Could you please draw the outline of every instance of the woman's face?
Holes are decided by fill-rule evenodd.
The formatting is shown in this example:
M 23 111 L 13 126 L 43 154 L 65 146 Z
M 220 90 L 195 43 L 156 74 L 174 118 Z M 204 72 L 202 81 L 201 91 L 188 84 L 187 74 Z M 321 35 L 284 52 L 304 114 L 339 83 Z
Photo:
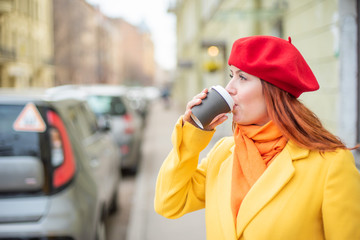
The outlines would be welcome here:
M 238 68 L 234 66 L 230 66 L 230 75 L 231 79 L 229 83 L 227 84 L 226 89 L 232 97 L 234 101 L 233 116 L 233 121 L 241 125 L 263 125 L 267 123 L 270 119 L 268 115 L 267 110 L 265 99 L 263 94 L 261 80 L 257 77 L 242 71 Z

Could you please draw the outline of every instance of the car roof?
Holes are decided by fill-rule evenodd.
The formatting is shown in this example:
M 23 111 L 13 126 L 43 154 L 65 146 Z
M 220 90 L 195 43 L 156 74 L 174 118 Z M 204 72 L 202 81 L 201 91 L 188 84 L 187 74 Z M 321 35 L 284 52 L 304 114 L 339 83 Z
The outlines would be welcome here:
M 19 102 L 38 101 L 42 101 L 44 100 L 45 92 L 47 90 L 40 88 L 29 88 L 25 89 L 13 88 L 0 88 L 0 102 Z
M 82 91 L 74 93 L 74 91 L 71 92 L 64 89 L 42 88 L 0 88 L 0 102 L 5 103 L 14 103 L 37 102 L 55 102 L 64 100 L 68 100 L 83 101 L 84 97 L 83 99 L 81 92 Z
M 124 95 L 127 93 L 128 89 L 127 87 L 119 85 L 98 84 L 93 84 L 95 85 L 79 85 L 78 88 L 84 91 L 89 95 L 93 95 L 112 96 L 119 96 Z
M 64 100 L 69 100 L 86 101 L 87 96 L 91 95 L 112 96 L 122 96 L 127 94 L 128 88 L 124 86 L 117 85 L 97 84 L 91 85 L 63 85 L 50 88 L 36 88 L 32 87 L 28 88 L 0 88 L 0 102 L 15 103 L 23 103 L 31 101 L 38 102 L 44 101 L 51 102 L 59 101 Z
M 79 98 L 83 100 L 85 100 L 87 96 L 93 95 L 108 96 L 123 96 L 127 94 L 128 92 L 128 87 L 120 85 L 100 84 L 75 84 L 73 85 L 64 85 L 55 87 L 48 89 L 48 92 L 54 94 L 62 94 L 64 98 L 71 97 L 76 98 L 74 97 Z

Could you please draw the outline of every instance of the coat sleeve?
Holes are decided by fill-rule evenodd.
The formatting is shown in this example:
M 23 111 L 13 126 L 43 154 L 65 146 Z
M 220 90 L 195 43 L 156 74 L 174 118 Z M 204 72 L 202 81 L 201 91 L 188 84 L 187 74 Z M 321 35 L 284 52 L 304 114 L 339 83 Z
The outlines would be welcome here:
M 331 159 L 332 161 L 329 167 L 324 192 L 323 209 L 323 218 L 325 237 L 327 240 L 348 239 L 360 239 L 360 174 L 355 165 L 353 156 L 350 151 L 342 150 L 337 155 L 336 159 Z
M 172 140 L 173 148 L 161 166 L 158 176 L 156 185 L 154 205 L 156 212 L 165 217 L 170 218 L 177 218 L 189 212 L 204 208 L 205 202 L 205 184 L 207 161 L 205 158 L 198 166 L 199 156 L 200 152 L 208 145 L 215 131 L 203 131 L 186 122 L 182 127 L 182 119 L 179 119 L 172 134 Z

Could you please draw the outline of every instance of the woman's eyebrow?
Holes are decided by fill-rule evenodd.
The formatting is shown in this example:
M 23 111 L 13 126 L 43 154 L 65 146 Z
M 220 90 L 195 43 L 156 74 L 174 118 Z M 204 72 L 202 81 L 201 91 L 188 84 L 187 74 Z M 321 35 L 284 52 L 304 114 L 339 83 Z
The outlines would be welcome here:
M 245 73 L 245 72 L 239 69 L 234 71 L 230 69 L 230 71 L 235 73 L 236 74 L 241 73 Z

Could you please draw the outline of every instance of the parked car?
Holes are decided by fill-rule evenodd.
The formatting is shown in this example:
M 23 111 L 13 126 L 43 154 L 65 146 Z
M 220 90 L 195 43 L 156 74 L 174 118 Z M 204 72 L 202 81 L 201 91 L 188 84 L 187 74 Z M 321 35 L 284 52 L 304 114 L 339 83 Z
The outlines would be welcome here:
M 65 93 L 27 90 L 19 92 L 15 90 L 7 90 L 1 89 L 0 95 L 0 239 L 63 239 L 70 240 L 105 239 L 105 218 L 108 213 L 116 208 L 116 200 L 118 193 L 118 183 L 120 176 L 117 170 L 119 156 L 113 141 L 106 132 L 99 129 L 94 115 L 85 102 L 67 97 Z
M 148 114 L 150 101 L 147 97 L 145 93 L 145 88 L 143 87 L 130 87 L 126 92 L 126 96 L 129 101 L 130 105 L 142 118 L 142 124 L 145 125 L 146 123 L 146 119 Z
M 147 117 L 151 107 L 151 104 L 161 96 L 160 91 L 157 87 L 151 86 L 145 86 L 141 87 L 140 86 L 136 87 L 129 87 L 126 96 L 129 100 L 131 106 L 142 118 L 142 122 L 145 127 L 147 121 Z
M 112 134 L 117 143 L 122 156 L 121 166 L 122 170 L 126 170 L 131 173 L 135 174 L 138 168 L 139 163 L 141 159 L 141 146 L 142 142 L 144 125 L 141 117 L 131 105 L 126 95 L 128 91 L 128 88 L 122 86 L 106 85 L 93 85 L 89 86 L 78 86 L 78 88 L 85 92 L 87 96 L 87 101 L 90 107 L 99 119 L 108 119 Z

